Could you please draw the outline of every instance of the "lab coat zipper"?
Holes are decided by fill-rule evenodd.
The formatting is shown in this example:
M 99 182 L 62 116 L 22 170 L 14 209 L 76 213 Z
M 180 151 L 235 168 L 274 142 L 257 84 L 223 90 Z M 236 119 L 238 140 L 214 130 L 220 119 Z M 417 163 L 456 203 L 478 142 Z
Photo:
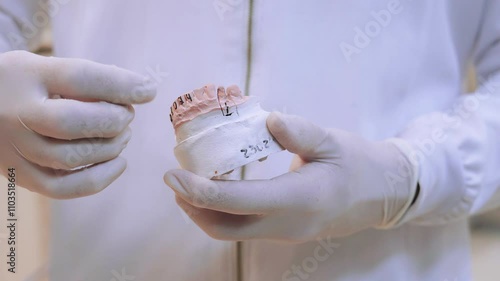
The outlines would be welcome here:
M 245 83 L 244 94 L 248 96 L 250 89 L 251 72 L 252 66 L 252 42 L 253 22 L 254 2 L 253 0 L 249 0 L 249 6 L 247 32 L 247 63 Z M 243 241 L 236 241 L 236 281 L 243 281 Z M 246 170 L 245 167 L 242 167 L 241 176 L 241 180 L 245 179 Z
M 236 281 L 243 281 L 243 272 L 242 265 L 243 267 L 242 256 L 242 252 L 243 242 L 241 241 L 237 241 L 235 244 L 236 248 L 236 252 L 235 250 L 236 256 L 235 258 L 236 262 Z

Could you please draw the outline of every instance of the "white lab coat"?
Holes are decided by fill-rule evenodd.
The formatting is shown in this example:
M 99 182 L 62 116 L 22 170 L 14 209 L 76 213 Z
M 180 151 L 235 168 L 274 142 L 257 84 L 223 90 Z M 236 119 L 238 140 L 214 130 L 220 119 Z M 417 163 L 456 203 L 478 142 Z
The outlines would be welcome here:
M 420 196 L 399 228 L 388 230 L 369 230 L 341 239 L 325 239 L 297 245 L 260 241 L 244 242 L 241 253 L 242 276 L 244 281 L 295 280 L 470 280 L 469 236 L 467 219 L 471 214 L 500 205 L 500 95 L 500 64 L 500 1 L 476 0 L 381 0 L 253 1 L 251 43 L 248 34 L 250 7 L 248 0 L 185 1 L 55 0 L 51 9 L 55 56 L 77 57 L 120 66 L 150 76 L 158 81 L 158 96 L 153 103 L 136 107 L 136 118 L 132 125 L 133 137 L 123 155 L 129 160 L 126 172 L 106 190 L 94 196 L 75 200 L 53 202 L 51 252 L 49 264 L 50 280 L 62 281 L 79 280 L 236 280 L 236 243 L 215 241 L 198 229 L 175 204 L 173 192 L 163 183 L 162 175 L 167 170 L 178 166 L 173 154 L 174 134 L 168 115 L 168 107 L 178 95 L 207 83 L 249 85 L 249 94 L 260 96 L 264 108 L 303 116 L 325 127 L 335 127 L 358 133 L 374 141 L 398 135 L 413 143 L 420 166 Z M 23 20 L 31 22 L 39 1 L 0 1 L 2 9 L 3 50 L 21 45 L 11 34 L 18 32 Z M 292 155 L 284 152 L 247 168 L 247 178 L 267 178 L 286 172 Z M 464 95 L 463 81 L 469 61 L 473 62 L 483 80 L 491 78 L 478 96 Z M 27 37 L 27 47 L 36 45 L 36 33 Z M 248 44 L 252 46 L 251 60 L 247 56 Z

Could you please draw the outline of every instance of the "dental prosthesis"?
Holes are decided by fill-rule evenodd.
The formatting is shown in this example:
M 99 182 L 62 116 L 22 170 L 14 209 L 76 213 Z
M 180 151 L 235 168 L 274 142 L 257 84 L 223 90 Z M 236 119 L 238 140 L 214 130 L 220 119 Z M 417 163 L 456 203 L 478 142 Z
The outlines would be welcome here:
M 234 170 L 247 164 L 258 160 L 263 162 L 270 154 L 284 150 L 276 141 L 267 128 L 266 121 L 269 112 L 264 111 L 260 106 L 255 97 L 243 96 L 238 86 L 231 86 L 226 89 L 222 86 L 216 89 L 214 85 L 208 85 L 204 87 L 178 97 L 173 103 L 170 109 L 170 119 L 175 130 L 177 144 L 174 149 L 174 153 L 181 167 L 203 177 L 210 178 L 223 178 Z

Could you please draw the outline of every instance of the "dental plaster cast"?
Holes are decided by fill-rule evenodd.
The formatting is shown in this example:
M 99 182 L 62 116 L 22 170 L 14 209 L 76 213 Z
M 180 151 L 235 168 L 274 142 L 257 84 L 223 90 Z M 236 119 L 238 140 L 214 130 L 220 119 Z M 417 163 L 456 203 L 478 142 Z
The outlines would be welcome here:
M 170 109 L 170 118 L 175 130 L 177 144 L 174 149 L 174 153 L 182 168 L 207 178 L 220 177 L 229 174 L 235 169 L 257 160 L 263 161 L 271 154 L 284 149 L 276 141 L 267 128 L 266 121 L 269 112 L 264 111 L 260 106 L 255 97 L 243 96 L 238 86 L 231 86 L 226 89 L 220 86 L 216 89 L 214 85 L 208 85 L 190 93 L 184 94 L 176 99 Z

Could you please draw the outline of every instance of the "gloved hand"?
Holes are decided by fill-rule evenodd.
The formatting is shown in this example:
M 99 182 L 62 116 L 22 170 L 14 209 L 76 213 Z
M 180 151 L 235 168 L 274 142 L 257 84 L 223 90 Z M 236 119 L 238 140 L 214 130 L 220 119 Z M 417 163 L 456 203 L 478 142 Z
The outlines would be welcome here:
M 53 198 L 72 198 L 93 194 L 102 190 L 118 177 L 125 170 L 126 161 L 118 156 L 129 141 L 131 132 L 128 126 L 134 116 L 133 103 L 143 103 L 152 100 L 156 94 L 155 85 L 142 76 L 126 70 L 78 59 L 47 58 L 22 51 L 14 51 L 0 55 L 0 168 L 2 175 L 8 175 L 8 168 L 14 168 L 18 185 Z
M 231 181 L 219 181 L 206 179 L 184 170 L 173 170 L 165 173 L 164 181 L 175 191 L 177 202 L 199 227 L 215 239 L 227 240 L 267 239 L 300 242 L 328 236 L 333 237 L 345 236 L 369 228 L 388 228 L 398 223 L 408 209 L 416 193 L 417 179 L 417 169 L 407 156 L 410 151 L 402 140 L 394 139 L 378 142 L 367 141 L 360 137 L 344 131 L 333 129 L 323 129 L 299 117 L 273 113 L 267 118 L 267 126 L 278 142 L 291 152 L 296 154 L 290 172 L 269 180 Z

